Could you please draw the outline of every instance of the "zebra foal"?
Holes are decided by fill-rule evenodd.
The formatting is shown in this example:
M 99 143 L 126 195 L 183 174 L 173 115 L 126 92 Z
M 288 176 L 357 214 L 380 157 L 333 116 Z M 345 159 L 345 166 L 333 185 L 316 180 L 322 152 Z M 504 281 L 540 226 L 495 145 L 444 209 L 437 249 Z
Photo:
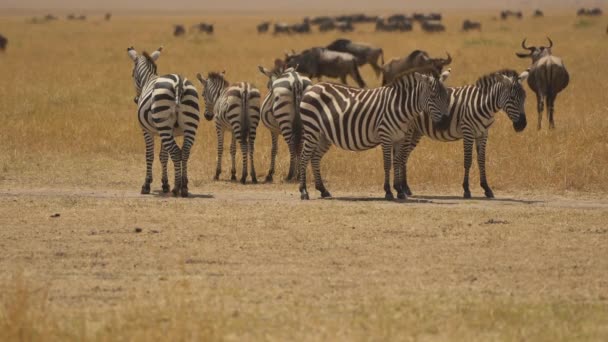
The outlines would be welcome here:
M 191 148 L 194 143 L 199 122 L 199 110 L 197 90 L 189 80 L 177 74 L 157 75 L 157 67 L 155 62 L 161 54 L 162 47 L 150 54 L 144 51 L 140 56 L 133 47 L 128 47 L 127 52 L 134 64 L 132 75 L 136 93 L 134 100 L 138 106 L 138 119 L 143 132 L 146 148 L 146 177 L 141 190 L 141 194 L 149 194 L 153 178 L 152 171 L 154 156 L 154 136 L 160 136 L 161 144 L 159 158 L 162 165 L 162 189 L 165 194 L 170 190 L 167 172 L 167 163 L 170 156 L 174 164 L 175 170 L 175 185 L 172 192 L 176 196 L 188 197 L 188 189 L 187 165 Z M 180 149 L 174 137 L 184 135 L 183 145 Z
M 465 170 L 463 183 L 464 197 L 470 199 L 469 172 L 472 162 L 473 144 L 475 144 L 480 175 L 480 184 L 488 198 L 493 198 L 494 194 L 487 182 L 485 164 L 485 157 L 488 131 L 495 119 L 495 114 L 501 110 L 505 111 L 512 122 L 515 131 L 520 132 L 524 130 L 527 124 L 524 105 L 525 105 L 526 94 L 522 84 L 528 76 L 527 70 L 520 74 L 513 70 L 503 70 L 480 77 L 475 84 L 447 89 L 450 96 L 449 111 L 449 129 L 439 131 L 428 114 L 415 119 L 406 134 L 406 138 L 402 148 L 403 162 L 397 166 L 403 169 L 395 168 L 395 179 L 401 179 L 401 183 L 396 183 L 395 187 L 404 187 L 407 195 L 411 195 L 411 191 L 407 182 L 407 160 L 423 135 L 435 140 L 445 142 L 464 140 L 464 166 Z
M 316 189 L 320 191 L 323 198 L 331 196 L 323 184 L 320 171 L 320 160 L 333 143 L 343 149 L 353 151 L 363 151 L 382 145 L 385 176 L 384 187 L 386 200 L 394 199 L 390 186 L 391 153 L 404 138 L 404 133 L 414 118 L 424 112 L 431 116 L 433 121 L 440 126 L 447 120 L 449 97 L 443 82 L 450 72 L 446 72 L 439 78 L 414 72 L 402 75 L 386 86 L 373 89 L 359 89 L 336 84 L 322 82 L 313 86 L 305 93 L 299 108 L 303 125 L 302 150 L 299 163 L 301 199 L 310 199 L 306 187 L 306 166 L 311 161 Z M 397 189 L 399 198 L 405 198 L 404 189 Z
M 292 68 L 285 69 L 284 65 L 275 63 L 275 68 L 270 70 L 258 65 L 260 72 L 269 78 L 268 87 L 269 91 L 262 103 L 261 115 L 261 119 L 265 126 L 270 130 L 272 139 L 271 160 L 270 169 L 266 178 L 267 182 L 271 182 L 275 171 L 275 163 L 278 150 L 277 140 L 280 133 L 283 136 L 289 148 L 290 160 L 289 170 L 286 180 L 289 181 L 297 176 L 297 164 L 299 148 L 296 143 L 300 140 L 302 128 L 299 109 L 302 96 L 305 90 L 313 84 L 308 77 L 301 75 Z
M 208 121 L 215 120 L 216 130 L 218 140 L 216 173 L 214 179 L 219 180 L 223 150 L 224 133 L 229 130 L 232 134 L 230 150 L 232 160 L 231 173 L 231 180 L 236 180 L 236 140 L 240 143 L 242 155 L 242 174 L 240 182 L 245 184 L 247 177 L 247 164 L 249 158 L 251 166 L 251 177 L 252 183 L 257 183 L 257 179 L 254 164 L 254 145 L 257 127 L 260 120 L 260 91 L 249 83 L 242 82 L 231 85 L 224 77 L 225 73 L 210 72 L 206 79 L 198 72 L 197 77 L 203 86 L 202 95 L 205 101 L 205 111 L 204 116 Z

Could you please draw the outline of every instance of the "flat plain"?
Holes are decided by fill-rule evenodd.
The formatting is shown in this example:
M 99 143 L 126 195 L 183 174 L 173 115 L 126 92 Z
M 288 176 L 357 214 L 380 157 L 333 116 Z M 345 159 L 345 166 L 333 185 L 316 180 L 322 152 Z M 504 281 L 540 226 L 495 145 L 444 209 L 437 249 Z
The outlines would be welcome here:
M 358 25 L 355 32 L 287 36 L 257 35 L 255 25 L 268 17 L 257 15 L 128 16 L 116 14 L 109 23 L 97 15 L 84 22 L 27 23 L 28 17 L 0 16 L 0 32 L 9 38 L 8 50 L 0 56 L 0 117 L 4 124 L 0 137 L 0 339 L 5 340 L 435 340 L 606 340 L 608 336 L 608 126 L 606 102 L 608 42 L 605 18 L 577 18 L 573 12 L 546 12 L 546 18 L 502 21 L 492 19 L 495 13 L 444 13 L 447 33 L 423 34 L 418 26 L 410 33 L 375 33 L 371 24 Z M 526 85 L 528 129 L 516 134 L 503 112 L 490 132 L 487 165 L 496 200 L 483 200 L 475 165 L 471 173 L 473 200 L 462 200 L 462 144 L 422 141 L 409 162 L 410 183 L 415 195 L 403 203 L 383 201 L 381 154 L 377 149 L 359 154 L 332 149 L 324 158 L 322 171 L 334 198 L 322 201 L 314 191 L 310 202 L 300 202 L 296 184 L 283 182 L 288 162 L 285 144 L 281 142 L 275 184 L 242 185 L 229 182 L 227 157 L 221 182 L 212 182 L 216 142 L 212 123 L 202 122 L 190 163 L 191 197 L 186 199 L 161 196 L 157 160 L 153 195 L 139 195 L 145 169 L 142 138 L 135 114 L 128 46 L 150 51 L 165 46 L 158 63 L 160 73 L 178 72 L 195 81 L 195 73 L 224 70 L 231 81 L 249 80 L 263 89 L 266 82 L 256 65 L 269 66 L 287 50 L 328 44 L 340 36 L 383 47 L 386 60 L 423 48 L 434 56 L 450 53 L 454 59 L 448 85 L 468 84 L 487 73 L 509 67 L 523 72 L 530 62 L 515 57 L 524 36 L 532 44 L 546 44 L 546 34 L 555 41 L 554 53 L 565 59 L 572 83 L 556 100 L 556 130 L 536 129 L 535 97 Z M 256 144 L 256 166 L 261 182 L 269 165 L 270 135 L 261 125 Z M 201 20 L 215 23 L 215 35 L 189 33 L 183 38 L 172 38 L 172 24 L 192 25 Z M 483 32 L 459 32 L 464 17 L 482 21 Z M 368 65 L 361 72 L 370 87 L 379 83 Z M 271 16 L 293 22 L 301 18 L 277 14 Z

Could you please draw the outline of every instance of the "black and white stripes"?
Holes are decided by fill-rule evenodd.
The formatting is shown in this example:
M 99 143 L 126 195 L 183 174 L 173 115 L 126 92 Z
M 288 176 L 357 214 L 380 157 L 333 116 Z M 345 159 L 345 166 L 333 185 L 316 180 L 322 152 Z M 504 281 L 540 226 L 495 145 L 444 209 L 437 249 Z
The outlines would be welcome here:
M 224 132 L 229 130 L 232 134 L 232 139 L 230 149 L 232 159 L 231 180 L 236 180 L 236 167 L 235 163 L 236 149 L 236 141 L 240 141 L 243 165 L 241 183 L 245 184 L 247 176 L 247 163 L 249 158 L 251 165 L 251 178 L 253 183 L 258 183 L 254 166 L 254 144 L 256 136 L 256 131 L 260 118 L 260 91 L 248 83 L 242 82 L 231 85 L 224 79 L 224 73 L 211 72 L 206 79 L 200 73 L 196 76 L 203 85 L 203 95 L 205 102 L 205 119 L 210 120 L 215 119 L 216 131 L 218 140 L 217 155 L 217 163 L 215 179 L 218 180 L 221 173 L 221 164 L 223 149 Z
M 525 128 L 527 123 L 524 106 L 526 96 L 525 91 L 521 84 L 528 76 L 528 71 L 520 74 L 513 70 L 503 70 L 480 77 L 475 84 L 447 89 L 450 95 L 449 116 L 449 128 L 445 130 L 439 130 L 427 114 L 416 118 L 407 134 L 402 150 L 405 158 L 403 173 L 403 181 L 407 194 L 411 195 L 406 176 L 406 165 L 408 157 L 419 141 L 422 135 L 428 136 L 432 139 L 445 142 L 463 140 L 464 144 L 464 162 L 465 172 L 463 186 L 465 199 L 471 197 L 469 186 L 469 171 L 471 166 L 473 143 L 475 143 L 480 174 L 480 183 L 485 192 L 486 197 L 493 198 L 493 193 L 487 183 L 485 164 L 485 152 L 488 135 L 488 130 L 495 120 L 495 115 L 499 110 L 504 110 L 513 123 L 514 129 L 519 132 Z
M 389 183 L 392 151 L 405 137 L 404 133 L 413 119 L 424 112 L 431 116 L 435 123 L 444 123 L 448 116 L 448 108 L 449 100 L 447 90 L 438 78 L 414 72 L 402 76 L 389 85 L 373 89 L 358 89 L 330 83 L 320 83 L 313 86 L 305 93 L 300 106 L 301 117 L 303 125 L 302 148 L 299 167 L 301 199 L 308 199 L 309 195 L 306 188 L 306 170 L 308 162 L 311 161 L 315 180 L 316 189 L 320 191 L 322 197 L 330 196 L 323 183 L 320 172 L 320 160 L 332 144 L 349 151 L 362 151 L 381 145 L 383 151 L 385 178 L 384 187 L 386 199 L 394 199 Z M 398 188 L 398 197 L 405 198 L 404 189 Z M 394 165 L 399 165 L 399 161 L 396 157 Z
M 170 155 L 175 167 L 175 186 L 173 190 L 174 195 L 188 196 L 188 188 L 187 165 L 191 148 L 194 143 L 199 122 L 199 114 L 198 95 L 196 89 L 190 81 L 180 75 L 172 74 L 158 76 L 155 61 L 160 56 L 161 48 L 149 55 L 145 51 L 142 55 L 138 55 L 134 48 L 130 47 L 127 51 L 134 64 L 132 77 L 134 82 L 136 93 L 135 101 L 138 105 L 138 119 L 143 132 L 146 145 L 146 177 L 141 190 L 142 195 L 150 193 L 150 185 L 152 181 L 152 168 L 154 157 L 154 135 L 159 135 L 161 139 L 161 150 L 159 155 L 162 166 L 162 188 L 165 193 L 169 191 L 169 186 L 167 172 L 167 163 Z M 176 144 L 175 136 L 184 135 L 184 141 L 181 148 Z

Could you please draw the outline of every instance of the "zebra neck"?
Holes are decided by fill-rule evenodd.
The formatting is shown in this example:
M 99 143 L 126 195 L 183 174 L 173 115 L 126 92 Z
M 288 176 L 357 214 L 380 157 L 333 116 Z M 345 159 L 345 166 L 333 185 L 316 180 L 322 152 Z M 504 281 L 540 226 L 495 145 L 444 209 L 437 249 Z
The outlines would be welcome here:
M 479 96 L 481 96 L 481 108 L 485 108 L 489 110 L 488 114 L 492 115 L 496 113 L 501 110 L 504 105 L 503 97 L 503 93 L 505 89 L 501 84 L 497 83 L 485 88 L 481 88 Z
M 389 87 L 389 91 L 398 103 L 398 107 L 400 110 L 396 113 L 399 120 L 403 122 L 408 121 L 408 116 L 411 114 L 409 110 L 413 110 L 416 114 L 422 112 L 421 102 L 418 101 L 420 94 L 419 88 L 411 77 L 405 77 L 400 80 Z M 390 112 L 394 110 L 393 108 L 389 108 Z

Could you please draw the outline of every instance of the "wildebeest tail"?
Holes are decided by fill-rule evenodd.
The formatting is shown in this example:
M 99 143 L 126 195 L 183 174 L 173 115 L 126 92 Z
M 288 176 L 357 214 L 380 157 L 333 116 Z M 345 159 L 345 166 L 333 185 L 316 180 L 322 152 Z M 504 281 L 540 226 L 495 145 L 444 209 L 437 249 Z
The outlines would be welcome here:
M 247 85 L 242 92 L 241 121 L 241 144 L 247 144 L 249 135 L 250 120 L 249 115 L 249 104 L 248 100 L 249 94 Z

